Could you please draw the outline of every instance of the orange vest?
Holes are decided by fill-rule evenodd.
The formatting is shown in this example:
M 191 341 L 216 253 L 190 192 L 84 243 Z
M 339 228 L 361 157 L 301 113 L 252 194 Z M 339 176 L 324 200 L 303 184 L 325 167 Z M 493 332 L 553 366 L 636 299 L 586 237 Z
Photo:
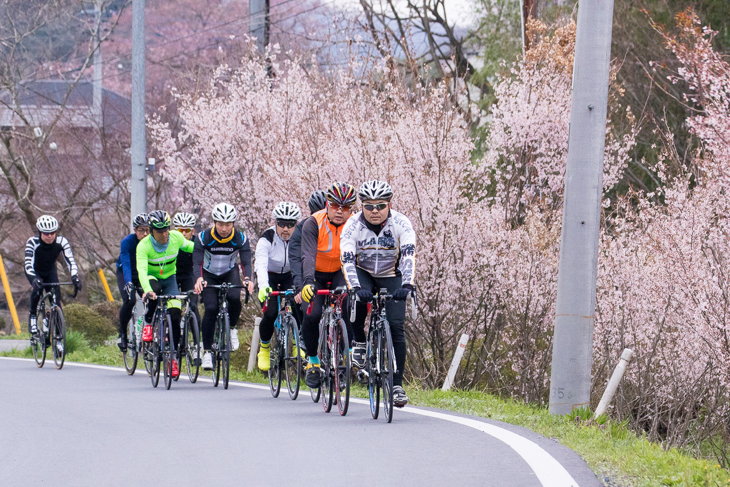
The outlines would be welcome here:
M 341 269 L 340 250 L 340 235 L 345 223 L 339 226 L 334 226 L 327 217 L 327 211 L 324 209 L 313 214 L 318 226 L 319 231 L 318 235 L 317 252 L 315 263 L 315 270 L 322 272 L 334 272 Z

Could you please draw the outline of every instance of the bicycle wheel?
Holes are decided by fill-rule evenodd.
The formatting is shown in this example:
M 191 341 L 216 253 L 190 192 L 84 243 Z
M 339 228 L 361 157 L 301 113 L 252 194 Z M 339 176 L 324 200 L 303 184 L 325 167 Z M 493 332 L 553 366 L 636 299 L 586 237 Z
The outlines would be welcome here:
M 380 326 L 381 331 L 378 344 L 379 348 L 378 359 L 379 357 L 379 371 L 380 387 L 382 390 L 382 395 L 383 411 L 388 423 L 392 422 L 393 414 L 393 378 L 396 366 L 390 327 L 388 322 L 385 319 Z
M 326 326 L 324 340 L 323 339 L 324 349 L 320 355 L 322 375 L 322 379 L 320 387 L 322 390 L 322 405 L 325 412 L 330 413 L 334 400 L 334 374 L 333 351 L 332 342 L 333 338 L 332 333 L 333 326 Z
M 160 374 L 161 354 L 160 345 L 156 339 L 147 344 L 150 361 L 150 369 L 149 373 L 152 384 L 155 389 L 158 386 Z
M 51 345 L 55 364 L 59 371 L 63 367 L 65 360 L 66 338 L 66 329 L 64 316 L 61 307 L 56 307 L 52 308 L 49 331 L 51 340 Z
M 281 364 L 285 351 L 284 349 L 285 343 L 281 337 L 282 333 L 281 322 L 278 318 L 275 327 L 269 346 L 270 346 L 270 368 L 268 372 L 270 391 L 273 397 L 277 398 L 280 392 L 282 379 L 281 370 Z
M 349 342 L 346 325 L 342 319 L 335 320 L 333 347 L 334 381 L 335 399 L 341 416 L 346 415 L 349 407 L 349 399 L 351 383 L 351 360 L 349 352 Z
M 230 328 L 229 315 L 225 312 L 223 323 L 224 323 L 223 336 L 223 346 L 221 350 L 221 370 L 224 389 L 228 389 L 229 382 L 230 360 L 231 345 L 230 336 Z
M 46 339 L 46 334 L 43 330 L 43 328 L 39 320 L 38 327 L 38 332 L 36 336 L 31 336 L 30 341 L 32 352 L 36 363 L 38 368 L 42 368 L 44 365 L 46 357 L 46 349 L 45 345 Z M 36 316 L 43 316 L 41 313 Z
M 290 314 L 284 318 L 284 334 L 285 338 L 284 343 L 284 362 L 288 392 L 291 400 L 296 400 L 299 395 L 302 364 L 302 359 L 300 339 L 296 322 Z
M 163 324 L 162 339 L 160 340 L 162 351 L 164 384 L 166 389 L 169 390 L 173 381 L 172 372 L 172 365 L 175 358 L 174 343 L 173 339 L 171 319 L 169 314 L 165 313 Z
M 184 318 L 184 329 L 181 335 L 184 347 L 180 349 L 181 362 L 184 354 L 186 365 L 187 374 L 191 383 L 195 383 L 197 380 L 201 363 L 201 353 L 199 339 L 199 329 L 197 319 L 194 313 L 189 311 Z
M 378 340 L 379 334 L 376 328 L 376 324 L 371 322 L 368 335 L 366 358 L 366 370 L 368 374 L 368 390 L 370 409 L 371 415 L 373 419 L 377 419 L 379 415 L 380 395 L 380 384 L 379 373 L 377 365 L 378 355 Z
M 218 387 L 221 375 L 220 373 L 221 369 L 221 348 L 223 345 L 223 341 L 222 332 L 224 327 L 223 320 L 223 315 L 220 311 L 216 319 L 213 349 L 212 351 L 213 365 L 213 383 L 214 387 Z
M 123 354 L 123 359 L 126 371 L 127 371 L 128 375 L 133 375 L 136 370 L 138 359 L 137 339 L 135 326 L 136 318 L 133 314 L 127 325 L 127 332 L 128 342 L 126 351 Z

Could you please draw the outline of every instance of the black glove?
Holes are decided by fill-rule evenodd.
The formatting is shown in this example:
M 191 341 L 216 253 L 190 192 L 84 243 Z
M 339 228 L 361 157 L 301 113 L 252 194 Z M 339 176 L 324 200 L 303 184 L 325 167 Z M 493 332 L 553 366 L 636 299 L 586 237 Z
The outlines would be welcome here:
M 413 286 L 409 284 L 405 284 L 400 289 L 396 289 L 392 294 L 393 299 L 397 301 L 405 301 L 410 294 L 414 292 Z
M 125 284 L 124 289 L 130 299 L 134 296 L 135 291 L 135 287 L 133 282 L 130 281 Z
M 43 280 L 37 277 L 32 281 L 32 286 L 33 290 L 41 290 L 43 286 Z
M 363 289 L 359 287 L 354 287 L 353 290 L 357 297 L 360 302 L 362 302 L 366 303 L 372 301 L 373 297 L 373 295 L 371 291 L 366 289 Z
M 78 293 L 82 288 L 82 284 L 80 279 L 78 275 L 73 275 L 71 278 L 75 288 L 75 292 Z

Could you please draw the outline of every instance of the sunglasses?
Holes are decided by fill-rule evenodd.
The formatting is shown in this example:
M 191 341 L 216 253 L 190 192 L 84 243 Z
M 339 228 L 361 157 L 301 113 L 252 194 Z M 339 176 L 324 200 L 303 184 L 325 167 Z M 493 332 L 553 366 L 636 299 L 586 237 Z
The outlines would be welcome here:
M 277 220 L 276 222 L 277 226 L 284 228 L 291 228 L 295 226 L 296 225 L 296 221 L 290 220 Z
M 386 203 L 379 203 L 377 204 L 364 204 L 362 205 L 365 210 L 370 211 L 374 211 L 376 210 L 381 211 L 387 208 L 388 204 Z
M 193 230 L 189 228 L 178 228 L 177 230 L 181 233 L 188 234 L 188 233 L 192 233 Z
M 42 232 L 41 231 L 42 235 L 49 236 L 55 235 L 58 232 Z
M 351 210 L 352 206 L 353 205 L 340 205 L 332 203 L 328 203 L 329 207 L 336 211 L 340 210 L 341 211 L 346 212 Z

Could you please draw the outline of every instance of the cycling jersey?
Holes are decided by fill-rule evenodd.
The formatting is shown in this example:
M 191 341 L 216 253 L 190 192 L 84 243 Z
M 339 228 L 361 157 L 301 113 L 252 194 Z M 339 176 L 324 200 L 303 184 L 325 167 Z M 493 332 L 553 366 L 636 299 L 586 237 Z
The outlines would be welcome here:
M 255 254 L 255 266 L 259 288 L 264 288 L 269 286 L 269 273 L 280 274 L 290 274 L 290 268 L 288 254 L 288 242 L 283 240 L 276 232 L 275 228 L 272 226 L 265 231 L 257 242 Z
M 402 284 L 413 285 L 415 276 L 415 234 L 410 221 L 406 216 L 396 211 L 391 210 L 387 218 L 383 223 L 376 226 L 367 222 L 362 212 L 358 212 L 345 224 L 342 234 L 340 246 L 342 265 L 349 287 L 360 287 L 356 268 L 362 269 L 373 277 L 380 278 L 402 275 Z
M 240 258 L 240 263 L 245 279 L 251 279 L 251 254 L 249 241 L 243 232 L 233 230 L 228 238 L 219 238 L 214 227 L 200 233 L 195 240 L 195 250 L 193 256 L 193 271 L 196 279 L 202 276 L 203 269 L 211 274 L 219 276 L 226 274 L 236 266 L 236 253 Z
M 30 237 L 26 242 L 24 266 L 26 276 L 31 283 L 37 277 L 46 280 L 50 277 L 56 276 L 56 262 L 59 254 L 62 252 L 71 276 L 78 276 L 78 271 L 70 245 L 65 237 L 57 235 L 53 243 L 49 244 L 44 243 L 39 236 Z
M 117 267 L 117 270 L 122 272 L 125 283 L 130 282 L 134 282 L 138 280 L 138 275 L 136 265 L 136 250 L 139 240 L 134 232 L 126 236 L 120 243 L 120 253 L 116 263 Z
M 136 255 L 137 269 L 140 283 L 145 293 L 153 291 L 149 279 L 165 280 L 176 274 L 176 262 L 179 251 L 189 252 L 193 252 L 194 246 L 193 242 L 188 240 L 179 232 L 175 230 L 170 230 L 168 243 L 163 245 L 157 244 L 157 250 L 150 234 L 142 239 L 137 246 Z
M 297 224 L 288 243 L 288 255 L 293 281 L 294 288 L 298 290 L 302 287 L 302 271 L 301 248 L 301 234 L 303 225 L 306 219 L 304 219 L 297 223 Z
M 304 283 L 313 283 L 315 279 L 315 271 L 328 273 L 337 271 L 341 269 L 340 254 L 340 238 L 344 225 L 334 225 L 327 216 L 327 209 L 316 212 L 306 220 L 302 228 L 302 248 L 301 253 Z

